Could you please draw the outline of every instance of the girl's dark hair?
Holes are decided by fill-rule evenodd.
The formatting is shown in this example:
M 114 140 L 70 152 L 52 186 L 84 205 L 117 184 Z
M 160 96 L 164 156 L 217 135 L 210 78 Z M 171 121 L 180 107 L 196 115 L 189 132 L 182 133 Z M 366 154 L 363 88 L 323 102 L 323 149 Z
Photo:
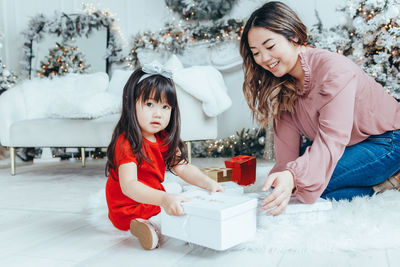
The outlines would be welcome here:
M 114 130 L 111 141 L 107 149 L 107 161 L 105 171 L 107 177 L 111 169 L 116 170 L 114 153 L 117 139 L 121 134 L 125 133 L 125 138 L 128 140 L 134 154 L 138 161 L 138 165 L 142 164 L 143 159 L 151 164 L 150 159 L 147 158 L 142 150 L 143 146 L 143 138 L 136 114 L 136 102 L 140 101 L 144 102 L 151 98 L 158 102 L 165 99 L 172 108 L 171 113 L 170 121 L 168 125 L 164 130 L 165 134 L 157 133 L 157 135 L 164 136 L 164 144 L 169 147 L 163 154 L 167 170 L 172 171 L 171 169 L 183 161 L 187 163 L 187 156 L 185 147 L 180 137 L 180 114 L 174 82 L 172 80 L 161 75 L 153 75 L 144 79 L 139 82 L 140 78 L 145 74 L 140 68 L 134 71 L 128 80 L 123 90 L 122 112 L 119 120 Z M 179 149 L 179 154 L 176 153 Z
M 287 111 L 292 112 L 294 109 L 294 104 L 297 98 L 297 95 L 294 78 L 287 74 L 280 78 L 274 76 L 274 75 L 257 64 L 254 59 L 248 43 L 248 34 L 251 28 L 256 27 L 260 27 L 282 35 L 291 42 L 297 45 L 305 45 L 307 41 L 307 29 L 295 12 L 286 5 L 280 2 L 275 1 L 271 1 L 254 11 L 246 23 L 243 31 L 240 43 L 240 52 L 243 59 L 244 77 L 243 91 L 247 102 L 255 118 L 263 125 L 267 124 L 269 119 L 279 118 L 282 111 Z

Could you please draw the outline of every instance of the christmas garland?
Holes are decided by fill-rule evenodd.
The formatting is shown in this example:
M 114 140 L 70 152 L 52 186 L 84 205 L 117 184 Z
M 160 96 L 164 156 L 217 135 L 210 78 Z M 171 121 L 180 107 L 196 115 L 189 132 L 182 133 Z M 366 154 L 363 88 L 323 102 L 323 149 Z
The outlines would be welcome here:
M 230 157 L 240 155 L 250 155 L 259 157 L 263 157 L 264 153 L 266 138 L 266 133 L 265 129 L 259 128 L 261 129 L 252 128 L 254 129 L 243 129 L 239 132 L 236 132 L 236 134 L 229 137 L 217 140 L 210 140 L 193 142 L 192 151 L 192 157 Z
M 111 62 L 121 61 L 122 57 L 121 54 L 122 48 L 118 41 L 118 32 L 114 25 L 114 19 L 109 12 L 84 7 L 83 13 L 68 15 L 64 13 L 56 13 L 53 19 L 48 19 L 42 14 L 32 17 L 28 23 L 28 29 L 27 29 L 21 33 L 25 36 L 26 41 L 24 44 L 24 58 L 22 62 L 24 70 L 30 71 L 32 57 L 35 57 L 32 53 L 32 45 L 33 41 L 40 42 L 46 33 L 54 34 L 61 37 L 65 41 L 75 37 L 85 36 L 88 37 L 95 28 L 97 30 L 103 27 L 109 29 L 109 38 L 105 57 Z
M 138 58 L 138 49 L 146 48 L 156 51 L 168 51 L 173 53 L 180 54 L 184 51 L 185 47 L 197 43 L 204 43 L 211 46 L 223 41 L 236 40 L 240 39 L 244 25 L 244 20 L 239 20 L 231 19 L 227 21 L 222 21 L 209 25 L 205 24 L 189 25 L 183 29 L 175 25 L 166 25 L 166 27 L 158 32 L 150 32 L 140 33 L 135 36 L 132 42 L 132 46 L 129 55 L 122 60 L 128 63 L 130 68 L 135 67 L 139 65 Z
M 231 10 L 236 1 L 237 0 L 165 0 L 166 5 L 174 11 L 179 13 L 185 20 L 217 20 L 221 18 Z

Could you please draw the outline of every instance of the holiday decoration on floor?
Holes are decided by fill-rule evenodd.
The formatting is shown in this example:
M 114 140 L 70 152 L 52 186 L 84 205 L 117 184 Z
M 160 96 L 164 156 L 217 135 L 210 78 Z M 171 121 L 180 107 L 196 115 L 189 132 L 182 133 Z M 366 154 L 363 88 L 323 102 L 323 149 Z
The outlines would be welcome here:
M 254 183 L 256 179 L 256 157 L 254 157 L 246 155 L 240 155 L 238 156 L 232 158 L 232 159 L 225 161 L 225 165 L 227 168 L 231 168 L 233 169 L 232 174 L 232 181 L 240 185 L 249 185 Z
M 84 74 L 90 69 L 90 65 L 86 63 L 84 54 L 80 52 L 78 47 L 77 47 L 72 44 L 62 44 L 56 43 L 56 48 L 50 49 L 49 54 L 41 63 L 41 70 L 37 70 L 38 75 L 43 78 L 44 77 L 48 77 L 64 75 L 70 73 L 79 73 Z
M 193 142 L 192 147 L 192 153 L 193 157 L 230 157 L 239 155 L 244 154 L 259 157 L 263 157 L 265 153 L 264 152 L 265 144 L 269 142 L 273 137 L 271 133 L 269 136 L 270 139 L 266 140 L 266 133 L 265 129 L 261 128 L 254 128 L 252 129 L 244 129 L 229 137 L 217 140 L 209 140 L 205 141 Z
M 53 157 L 60 157 L 62 161 L 63 160 L 72 160 L 72 161 L 76 160 L 80 161 L 82 159 L 81 148 L 54 148 L 52 149 L 53 155 Z M 88 159 L 94 159 L 92 160 L 102 159 L 107 156 L 106 155 L 106 148 L 85 148 L 85 158 Z
M 208 167 L 210 168 L 205 168 L 201 169 L 201 171 L 214 180 L 218 182 L 223 182 L 232 181 L 232 169 L 230 168 Z
M 375 78 L 377 82 L 381 83 L 395 98 L 400 99 L 400 4 L 398 0 L 347 0 L 345 6 L 340 9 L 343 13 L 342 25 L 329 29 L 324 29 L 322 23 L 320 23 L 310 31 L 310 42 L 316 46 L 340 53 L 350 58 L 357 63 L 371 76 Z
M 174 11 L 179 13 L 185 20 L 216 20 L 221 18 L 225 15 L 232 9 L 234 4 L 235 4 L 236 0 L 182 0 L 165 0 L 166 5 Z
M 13 73 L 7 69 L 7 67 L 3 62 L 1 56 L 0 58 L 0 95 L 6 90 L 13 86 L 16 82 L 17 80 L 17 76 Z M 2 47 L 2 40 L 3 36 L 0 32 L 0 50 Z

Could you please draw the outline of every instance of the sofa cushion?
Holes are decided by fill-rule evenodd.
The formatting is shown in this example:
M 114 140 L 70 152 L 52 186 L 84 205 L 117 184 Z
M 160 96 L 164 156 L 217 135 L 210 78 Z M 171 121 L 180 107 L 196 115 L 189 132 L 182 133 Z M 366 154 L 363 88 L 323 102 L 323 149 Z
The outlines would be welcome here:
M 120 98 L 114 95 L 107 92 L 97 92 L 93 94 L 89 92 L 85 91 L 78 94 L 72 94 L 65 98 L 60 97 L 55 99 L 52 104 L 47 111 L 49 118 L 64 118 L 85 119 L 89 119 L 98 118 L 103 116 L 112 114 L 119 113 L 121 109 L 121 103 Z
M 49 110 L 51 114 L 55 110 L 62 110 L 73 101 L 81 101 L 82 103 L 83 96 L 91 96 L 104 91 L 108 88 L 108 74 L 101 72 L 90 74 L 69 74 L 65 76 L 57 77 L 50 79 L 35 79 L 25 81 L 18 86 L 23 93 L 26 109 L 27 119 L 32 119 L 50 117 Z

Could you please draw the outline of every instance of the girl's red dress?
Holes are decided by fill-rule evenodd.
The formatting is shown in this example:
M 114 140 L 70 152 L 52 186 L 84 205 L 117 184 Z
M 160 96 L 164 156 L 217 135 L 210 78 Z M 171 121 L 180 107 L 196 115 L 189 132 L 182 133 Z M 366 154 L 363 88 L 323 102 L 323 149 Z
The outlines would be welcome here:
M 121 134 L 117 140 L 114 153 L 115 157 L 115 162 L 116 169 L 111 169 L 108 178 L 106 186 L 106 196 L 109 212 L 108 216 L 115 227 L 121 230 L 129 230 L 131 220 L 137 218 L 147 219 L 157 214 L 161 211 L 159 206 L 147 204 L 139 203 L 128 197 L 123 194 L 120 186 L 119 179 L 118 169 L 120 165 L 128 163 L 134 163 L 138 165 L 137 160 L 133 153 L 130 145 L 127 139 L 125 139 L 125 134 Z M 158 137 L 154 143 L 144 138 L 143 144 L 142 148 L 147 158 L 151 160 L 151 164 L 143 159 L 141 164 L 137 168 L 137 179 L 144 184 L 158 190 L 166 191 L 161 183 L 164 181 L 165 163 L 162 153 L 167 150 L 167 146 L 163 145 L 163 138 Z

